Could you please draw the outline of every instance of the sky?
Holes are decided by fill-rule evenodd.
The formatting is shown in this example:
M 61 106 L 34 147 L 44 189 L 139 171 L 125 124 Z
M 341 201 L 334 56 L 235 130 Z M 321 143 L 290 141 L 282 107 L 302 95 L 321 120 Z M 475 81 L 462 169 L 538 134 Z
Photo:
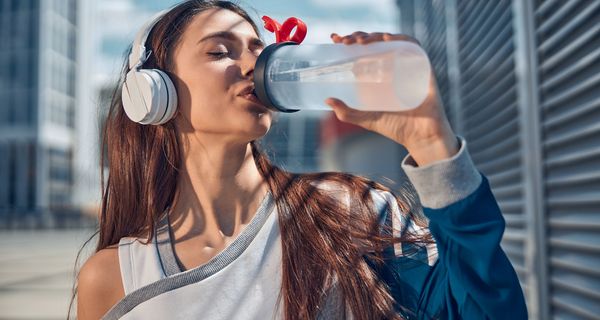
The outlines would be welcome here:
M 397 16 L 398 12 L 394 0 L 299 0 L 295 1 L 287 0 L 237 0 L 239 4 L 249 12 L 258 25 L 262 27 L 261 16 L 268 15 L 282 23 L 290 16 L 298 17 L 306 23 L 308 27 L 307 36 L 303 43 L 331 43 L 329 35 L 333 32 L 340 34 L 349 34 L 356 31 L 376 32 L 398 32 L 399 28 Z M 181 1 L 178 0 L 104 0 L 95 2 L 93 17 L 96 25 L 93 29 L 94 61 L 99 62 L 94 65 L 94 72 L 99 79 L 112 79 L 119 69 L 123 61 L 123 54 L 126 49 L 133 39 L 140 26 L 156 12 L 170 7 Z M 262 35 L 268 45 L 275 41 L 273 34 L 265 30 Z

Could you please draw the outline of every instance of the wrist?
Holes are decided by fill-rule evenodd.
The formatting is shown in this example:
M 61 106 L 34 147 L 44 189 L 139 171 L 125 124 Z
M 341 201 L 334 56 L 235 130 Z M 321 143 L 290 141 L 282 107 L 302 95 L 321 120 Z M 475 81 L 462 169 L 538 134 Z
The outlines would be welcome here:
M 422 167 L 434 162 L 450 158 L 458 153 L 460 145 L 460 142 L 454 133 L 451 132 L 443 136 L 429 138 L 413 142 L 405 145 L 406 149 L 417 165 Z

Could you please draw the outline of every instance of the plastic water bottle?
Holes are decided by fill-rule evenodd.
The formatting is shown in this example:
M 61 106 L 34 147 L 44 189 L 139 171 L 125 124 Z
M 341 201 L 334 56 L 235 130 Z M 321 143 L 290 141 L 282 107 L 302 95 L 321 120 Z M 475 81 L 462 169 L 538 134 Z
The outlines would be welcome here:
M 334 97 L 342 100 L 352 108 L 368 111 L 396 111 L 407 110 L 418 107 L 425 99 L 429 91 L 431 72 L 431 66 L 426 53 L 420 46 L 408 41 L 386 41 L 367 44 L 325 44 L 313 45 L 284 42 L 272 44 L 265 48 L 258 58 L 254 73 L 254 80 L 257 97 L 267 106 L 280 112 L 293 112 L 301 110 L 331 110 L 324 100 L 329 97 Z

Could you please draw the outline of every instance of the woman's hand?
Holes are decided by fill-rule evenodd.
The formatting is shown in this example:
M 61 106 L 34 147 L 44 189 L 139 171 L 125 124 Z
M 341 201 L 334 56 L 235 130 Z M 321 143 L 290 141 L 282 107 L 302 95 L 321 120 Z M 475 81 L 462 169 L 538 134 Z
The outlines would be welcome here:
M 435 77 L 432 70 L 429 92 L 428 96 L 421 105 L 414 109 L 405 111 L 391 112 L 363 111 L 351 108 L 342 101 L 335 98 L 329 98 L 325 101 L 333 110 L 340 121 L 354 124 L 387 137 L 405 146 L 418 165 L 423 166 L 432 162 L 448 158 L 457 153 L 458 149 L 458 141 L 447 120 L 439 94 Z M 359 31 L 343 37 L 333 33 L 331 37 L 334 43 L 341 43 L 349 45 L 360 45 L 378 41 L 388 41 L 403 40 L 412 42 L 420 45 L 417 40 L 402 34 L 378 33 L 367 33 Z

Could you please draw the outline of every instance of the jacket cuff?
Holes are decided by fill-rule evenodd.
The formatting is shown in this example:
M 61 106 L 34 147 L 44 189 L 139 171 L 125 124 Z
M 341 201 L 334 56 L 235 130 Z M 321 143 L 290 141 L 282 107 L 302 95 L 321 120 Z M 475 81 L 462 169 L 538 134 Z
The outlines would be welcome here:
M 482 181 L 481 173 L 476 169 L 467 150 L 466 140 L 462 136 L 457 136 L 460 143 L 459 152 L 450 158 L 434 162 L 420 168 L 409 154 L 402 161 L 401 166 L 416 190 L 421 202 L 424 207 L 435 209 L 446 207 L 451 204 L 466 198 L 478 188 Z

